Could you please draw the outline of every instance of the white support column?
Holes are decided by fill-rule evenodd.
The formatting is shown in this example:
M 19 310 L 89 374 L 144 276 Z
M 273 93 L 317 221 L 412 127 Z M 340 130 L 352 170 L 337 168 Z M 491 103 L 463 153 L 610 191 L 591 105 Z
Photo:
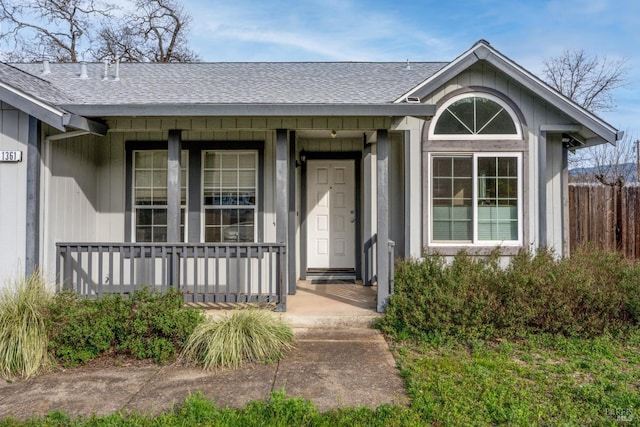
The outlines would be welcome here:
M 377 270 L 377 312 L 383 312 L 389 300 L 389 255 L 388 251 L 389 233 L 389 158 L 389 142 L 387 130 L 377 130 L 377 242 L 376 246 Z

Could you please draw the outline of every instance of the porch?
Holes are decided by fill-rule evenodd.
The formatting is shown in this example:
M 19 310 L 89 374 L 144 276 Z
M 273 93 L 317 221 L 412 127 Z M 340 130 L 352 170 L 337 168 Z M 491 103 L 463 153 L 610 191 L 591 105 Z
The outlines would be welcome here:
M 56 291 L 70 290 L 85 298 L 94 298 L 109 293 L 128 294 L 143 287 L 150 287 L 158 291 L 165 291 L 172 287 L 182 290 L 186 303 L 211 304 L 211 309 L 226 309 L 228 304 L 247 303 L 274 304 L 277 311 L 289 311 L 288 316 L 318 323 L 331 323 L 344 317 L 354 320 L 361 316 L 365 324 L 373 320 L 379 296 L 378 286 L 363 286 L 362 281 L 352 284 L 317 284 L 309 280 L 297 280 L 295 294 L 287 296 L 284 265 L 286 253 L 285 245 L 274 243 L 235 243 L 217 244 L 195 243 L 76 243 L 56 243 Z M 387 295 L 393 292 L 394 257 L 393 242 L 389 243 L 388 250 L 389 273 Z M 369 275 L 376 277 L 372 270 Z

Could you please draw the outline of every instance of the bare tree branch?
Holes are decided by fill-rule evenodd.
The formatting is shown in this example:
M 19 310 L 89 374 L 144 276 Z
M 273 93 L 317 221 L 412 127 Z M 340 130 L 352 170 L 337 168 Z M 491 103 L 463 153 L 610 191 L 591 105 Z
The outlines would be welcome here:
M 100 39 L 98 49 L 94 52 L 96 59 L 104 59 L 137 62 L 179 62 L 198 61 L 198 56 L 188 48 L 186 36 L 191 19 L 181 6 L 173 0 L 137 0 L 135 4 L 137 12 L 119 26 L 104 26 L 100 32 Z
M 547 83 L 572 100 L 592 112 L 613 110 L 616 106 L 612 97 L 612 91 L 625 85 L 628 72 L 627 59 L 614 60 L 586 54 L 583 49 L 577 50 L 565 50 L 563 55 L 545 60 L 543 74 Z
M 67 61 L 76 62 L 82 59 L 82 54 L 88 51 L 91 41 L 91 36 L 94 25 L 98 18 L 109 18 L 113 9 L 112 5 L 102 3 L 96 0 L 0 0 L 0 18 L 5 29 L 0 35 L 2 39 L 12 38 L 18 55 L 14 52 L 8 57 L 20 57 L 24 60 L 39 60 L 45 57 L 58 61 Z

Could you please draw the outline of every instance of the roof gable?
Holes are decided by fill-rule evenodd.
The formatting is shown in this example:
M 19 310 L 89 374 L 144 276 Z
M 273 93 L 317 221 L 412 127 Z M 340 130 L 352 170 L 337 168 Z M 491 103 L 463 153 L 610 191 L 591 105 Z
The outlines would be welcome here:
M 496 50 L 485 41 L 480 40 L 456 59 L 398 98 L 393 102 L 400 103 L 405 102 L 407 98 L 415 97 L 422 98 L 426 97 L 455 76 L 479 61 L 485 61 L 529 90 L 539 97 L 552 105 L 573 120 L 590 130 L 601 140 L 596 142 L 608 142 L 613 144 L 622 138 L 623 132 L 620 132 L 600 118 L 580 106 L 551 87 L 534 75 Z M 559 131 L 561 127 L 553 127 Z M 546 128 L 541 130 L 551 130 Z

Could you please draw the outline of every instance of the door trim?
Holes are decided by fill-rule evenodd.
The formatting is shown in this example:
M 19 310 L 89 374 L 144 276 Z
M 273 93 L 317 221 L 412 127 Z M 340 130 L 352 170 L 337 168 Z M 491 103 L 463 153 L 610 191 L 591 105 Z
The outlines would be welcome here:
M 361 168 L 362 152 L 314 152 L 304 151 L 305 160 L 354 160 L 355 188 L 355 209 L 356 213 L 355 240 L 355 271 L 356 279 L 361 279 L 362 240 L 361 219 Z M 300 206 L 301 211 L 300 234 L 300 274 L 302 280 L 306 279 L 306 275 L 308 264 L 307 247 L 307 167 L 306 161 L 301 163 L 301 183 Z

